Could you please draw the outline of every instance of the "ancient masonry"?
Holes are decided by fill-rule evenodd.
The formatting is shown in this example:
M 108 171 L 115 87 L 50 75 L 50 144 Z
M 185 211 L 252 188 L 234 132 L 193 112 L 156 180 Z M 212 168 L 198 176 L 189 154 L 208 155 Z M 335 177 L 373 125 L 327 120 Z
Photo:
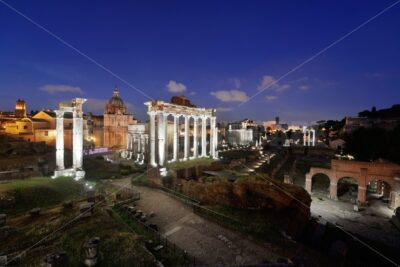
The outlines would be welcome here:
M 82 168 L 83 160 L 83 113 L 82 106 L 86 101 L 86 99 L 80 98 L 74 98 L 71 102 L 59 102 L 59 109 L 55 111 L 57 116 L 56 121 L 56 169 L 53 178 L 64 176 L 69 176 L 74 177 L 78 180 L 84 177 L 85 173 Z M 66 169 L 64 165 L 64 114 L 67 112 L 71 112 L 73 115 L 73 164 L 72 168 Z
M 182 160 L 187 160 L 207 156 L 207 138 L 206 133 L 207 129 L 207 121 L 210 121 L 210 132 L 209 155 L 214 158 L 217 158 L 217 133 L 215 109 L 201 108 L 190 106 L 186 106 L 169 103 L 162 101 L 150 101 L 145 103 L 148 107 L 148 113 L 150 121 L 149 125 L 150 153 L 150 164 L 153 166 L 164 166 L 167 158 L 167 139 L 168 117 L 170 114 L 173 118 L 173 157 L 171 161 L 175 161 L 180 160 L 178 155 L 179 143 L 179 118 L 184 117 L 184 151 Z M 193 156 L 190 157 L 190 129 L 189 120 L 193 118 Z M 199 156 L 198 143 L 199 124 L 201 124 L 201 153 Z M 158 155 L 156 155 L 156 143 L 158 143 Z
M 305 127 L 303 127 L 303 146 L 315 146 L 315 132 L 317 132 L 313 129 L 309 129 Z
M 329 195 L 331 199 L 337 199 L 337 187 L 339 180 L 345 177 L 350 177 L 356 180 L 358 185 L 358 195 L 357 199 L 359 203 L 366 203 L 367 187 L 368 185 L 374 182 L 378 182 L 380 184 L 385 184 L 386 187 L 384 195 L 389 198 L 389 207 L 394 209 L 400 206 L 400 166 L 396 164 L 387 162 L 363 162 L 357 161 L 331 160 L 331 168 L 327 169 L 325 168 L 311 167 L 309 173 L 306 174 L 305 188 L 311 195 L 313 177 L 317 174 L 324 174 L 330 179 Z

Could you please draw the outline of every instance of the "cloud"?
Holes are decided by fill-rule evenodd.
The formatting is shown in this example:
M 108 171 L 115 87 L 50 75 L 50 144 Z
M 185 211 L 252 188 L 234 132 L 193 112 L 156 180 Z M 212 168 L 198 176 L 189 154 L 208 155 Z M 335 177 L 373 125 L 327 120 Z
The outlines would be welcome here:
M 257 88 L 258 90 L 263 91 L 268 89 L 279 93 L 285 91 L 291 87 L 291 85 L 289 84 L 279 84 L 276 79 L 272 76 L 270 75 L 264 75 L 261 81 L 261 82 Z
M 193 91 L 188 94 L 192 96 L 197 94 L 197 92 Z
M 80 89 L 82 88 L 75 86 L 77 87 L 67 85 L 63 85 L 47 84 L 49 85 L 45 85 L 40 88 L 41 91 L 44 91 L 51 94 L 62 93 L 76 93 L 81 94 L 85 93 Z
M 232 108 L 225 107 L 221 107 L 216 109 L 218 113 L 219 112 L 228 112 L 232 111 Z
M 267 100 L 268 101 L 272 101 L 277 99 L 279 97 L 276 96 L 268 95 L 265 97 Z
M 233 89 L 235 90 L 223 90 L 209 93 L 214 96 L 218 99 L 223 102 L 246 102 L 249 98 L 249 97 L 246 92 Z
M 183 83 L 179 83 L 175 81 L 171 80 L 170 80 L 166 86 L 167 90 L 172 93 L 182 93 L 186 91 L 186 87 Z
M 391 76 L 388 74 L 379 72 L 376 72 L 372 73 L 368 73 L 364 74 L 365 77 L 369 79 L 381 79 L 388 78 Z
M 303 85 L 299 86 L 299 89 L 303 91 L 306 91 L 310 89 L 310 86 L 308 85 Z
M 314 77 L 316 78 L 311 79 L 313 80 L 311 81 L 315 83 L 319 85 L 317 86 L 322 86 L 327 87 L 336 86 L 340 84 L 340 82 L 331 81 L 327 80 L 322 80 L 318 78 Z

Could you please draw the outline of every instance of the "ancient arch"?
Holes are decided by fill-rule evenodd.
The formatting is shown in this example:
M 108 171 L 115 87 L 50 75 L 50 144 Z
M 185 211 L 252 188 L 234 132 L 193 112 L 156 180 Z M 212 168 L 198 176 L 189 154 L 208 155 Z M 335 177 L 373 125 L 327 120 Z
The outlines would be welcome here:
M 355 195 L 354 199 L 357 199 L 358 195 L 358 182 L 355 178 L 351 177 L 341 177 L 337 182 L 337 198 L 340 200 L 352 200 L 353 198 L 354 193 Z
M 377 179 L 390 185 L 389 201 L 391 209 L 400 206 L 400 165 L 387 162 L 366 162 L 342 160 L 331 160 L 331 168 L 323 168 L 311 167 L 309 173 L 306 174 L 305 188 L 310 194 L 312 187 L 312 178 L 315 174 L 320 173 L 327 175 L 330 179 L 330 198 L 337 199 L 337 186 L 339 180 L 344 177 L 352 177 L 357 182 L 358 186 L 357 200 L 360 204 L 366 202 L 367 185 L 377 180 Z
M 311 191 L 314 192 L 327 193 L 329 196 L 330 190 L 330 177 L 325 174 L 321 173 L 317 173 L 312 176 L 311 187 Z

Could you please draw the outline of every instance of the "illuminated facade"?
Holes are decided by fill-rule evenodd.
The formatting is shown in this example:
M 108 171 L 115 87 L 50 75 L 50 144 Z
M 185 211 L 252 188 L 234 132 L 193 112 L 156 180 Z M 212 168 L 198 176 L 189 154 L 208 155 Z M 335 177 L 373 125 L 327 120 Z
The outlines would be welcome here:
M 112 96 L 106 105 L 104 115 L 104 146 L 111 148 L 127 148 L 128 126 L 129 125 L 137 123 L 137 120 L 134 119 L 133 115 L 127 113 L 127 108 L 120 96 L 118 88 L 115 88 Z

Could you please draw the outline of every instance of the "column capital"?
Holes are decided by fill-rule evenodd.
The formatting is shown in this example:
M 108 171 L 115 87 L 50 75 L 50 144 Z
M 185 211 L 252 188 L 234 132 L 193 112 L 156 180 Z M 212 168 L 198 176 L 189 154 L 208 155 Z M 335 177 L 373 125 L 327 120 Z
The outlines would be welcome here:
M 158 113 L 155 111 L 149 111 L 146 113 L 150 116 L 154 116 Z
M 60 110 L 55 110 L 55 111 L 57 118 L 62 118 L 64 115 L 64 111 Z

